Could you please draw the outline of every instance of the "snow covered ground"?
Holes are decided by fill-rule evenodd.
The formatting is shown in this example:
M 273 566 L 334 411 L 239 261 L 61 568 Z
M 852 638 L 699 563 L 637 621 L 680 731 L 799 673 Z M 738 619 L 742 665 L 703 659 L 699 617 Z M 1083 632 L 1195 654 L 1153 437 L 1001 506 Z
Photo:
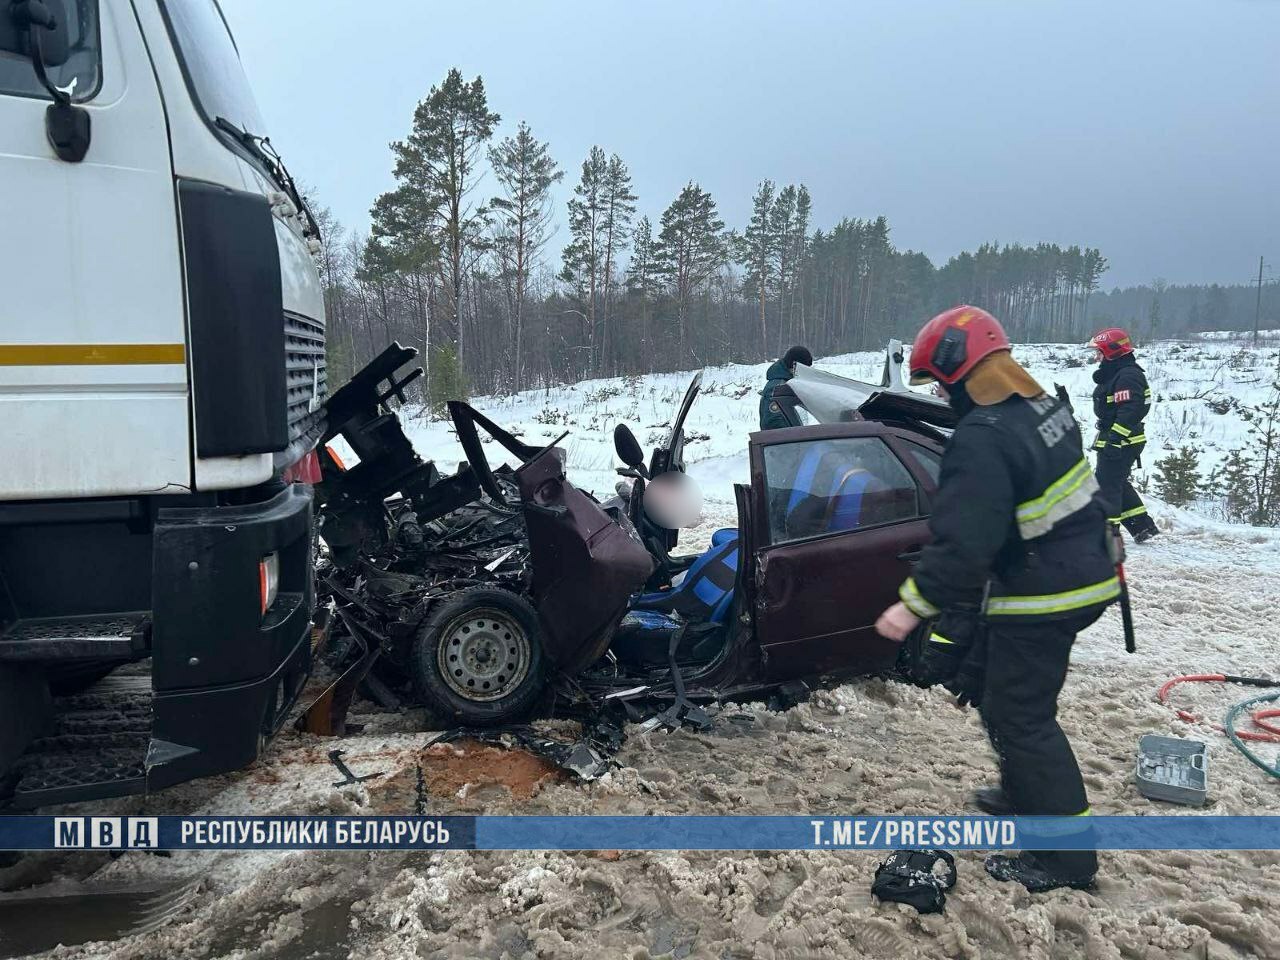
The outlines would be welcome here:
M 1191 341 L 1161 341 L 1138 350 L 1156 399 L 1145 429 L 1148 442 L 1135 483 L 1150 484 L 1157 460 L 1186 444 L 1201 449 L 1201 473 L 1206 477 L 1231 450 L 1245 444 L 1246 430 L 1236 406 L 1260 403 L 1280 374 L 1280 332 L 1264 331 L 1266 336 L 1255 350 L 1239 332 L 1213 332 Z M 692 371 L 642 377 L 601 379 L 503 397 L 480 398 L 472 402 L 482 412 L 531 443 L 551 442 L 565 432 L 570 474 L 576 485 L 601 497 L 611 493 L 616 477 L 612 434 L 615 423 L 628 423 L 646 450 L 661 441 L 692 376 Z M 747 435 L 758 427 L 758 402 L 767 364 L 713 366 L 703 370 L 703 389 L 687 421 L 689 471 L 701 484 L 710 514 L 732 513 L 732 483 L 747 483 Z M 1093 439 L 1092 374 L 1095 369 L 1083 347 L 1073 344 L 1016 345 L 1014 354 L 1048 390 L 1061 383 L 1068 389 L 1088 444 Z M 463 455 L 448 422 L 427 420 L 419 410 L 408 412 L 406 431 L 423 456 L 436 459 L 443 470 L 452 470 Z M 847 377 L 878 383 L 884 361 L 883 352 L 864 352 L 816 359 L 815 366 Z M 499 462 L 505 452 L 490 444 L 490 457 Z M 1207 502 L 1198 507 L 1212 516 L 1214 506 Z
M 162 931 L 118 942 L 54 950 L 56 958 L 447 958 L 797 958 L 832 957 L 1177 958 L 1280 957 L 1280 862 L 1275 852 L 1103 853 L 1098 891 L 1037 895 L 988 879 L 975 852 L 958 856 L 960 878 L 944 914 L 921 918 L 908 908 L 875 903 L 868 893 L 877 854 L 606 852 L 492 854 L 228 853 L 61 857 L 0 870 L 0 887 L 48 872 L 119 882 L 168 875 L 203 877 L 200 902 Z M 538 769 L 494 769 L 475 748 L 429 747 L 420 712 L 366 715 L 366 731 L 340 743 L 353 770 L 383 775 L 362 785 L 337 788 L 326 754 L 332 742 L 287 733 L 249 770 L 95 808 L 148 813 L 411 813 L 415 807 L 416 765 L 429 769 L 427 809 L 434 813 L 963 813 L 971 786 L 994 778 L 995 764 L 974 711 L 957 709 L 943 692 L 868 679 L 825 692 L 783 714 L 752 704 L 727 706 L 710 732 L 632 733 L 618 757 L 622 768 L 585 786 Z M 1075 745 L 1096 813 L 1192 813 L 1141 798 L 1132 783 L 1137 741 L 1147 732 L 1201 738 L 1210 745 L 1210 814 L 1280 814 L 1280 784 L 1249 765 L 1207 723 L 1188 727 L 1152 698 L 1165 678 L 1187 672 L 1278 674 L 1275 606 L 1280 594 L 1280 532 L 1228 525 L 1156 502 L 1151 507 L 1164 536 L 1130 553 L 1139 652 L 1126 655 L 1115 610 L 1082 636 L 1061 705 L 1061 722 Z M 612 426 L 626 419 L 644 444 L 658 441 L 689 376 L 663 375 L 631 381 L 603 381 L 477 403 L 486 413 L 537 441 L 569 429 L 570 470 L 581 485 L 606 494 L 613 484 Z M 1240 355 L 1234 343 L 1158 344 L 1144 352 L 1158 399 L 1147 464 L 1191 434 L 1217 458 L 1241 439 L 1240 428 L 1184 394 L 1260 397 L 1277 362 L 1275 348 Z M 708 369 L 707 391 L 690 416 L 692 470 L 706 489 L 707 514 L 687 542 L 695 545 L 732 517 L 728 483 L 745 478 L 745 438 L 753 427 L 764 365 Z M 1091 368 L 1066 366 L 1076 348 L 1046 344 L 1017 350 L 1044 384 L 1065 383 L 1085 414 Z M 1178 690 L 1178 702 L 1215 719 L 1250 691 L 1206 685 Z M 445 424 L 415 420 L 410 433 L 423 452 L 450 468 L 459 454 Z M 818 363 L 851 376 L 876 378 L 882 358 L 861 353 Z

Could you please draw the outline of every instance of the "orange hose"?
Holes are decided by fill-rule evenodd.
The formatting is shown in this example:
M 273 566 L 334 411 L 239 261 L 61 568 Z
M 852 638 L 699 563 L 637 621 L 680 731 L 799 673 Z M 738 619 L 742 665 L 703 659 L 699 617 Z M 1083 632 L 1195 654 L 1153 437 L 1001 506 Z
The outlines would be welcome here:
M 1255 711 L 1250 717 L 1255 726 L 1276 735 L 1280 739 L 1280 727 L 1265 722 L 1266 719 L 1280 717 L 1280 709 L 1263 709 Z
M 1254 724 L 1265 732 L 1243 731 L 1236 731 L 1236 735 L 1243 740 L 1272 743 L 1280 743 L 1280 728 L 1264 722 L 1267 718 L 1280 717 L 1280 709 L 1266 709 L 1255 711 L 1251 718 Z M 1164 705 L 1168 705 L 1168 695 L 1175 686 L 1184 682 L 1227 682 L 1227 677 L 1222 674 L 1198 674 L 1174 677 L 1162 685 L 1157 693 L 1156 700 Z M 1203 718 L 1184 709 L 1174 707 L 1175 713 L 1183 722 L 1194 723 L 1202 722 Z M 1220 723 L 1210 722 L 1211 727 L 1219 732 L 1226 732 Z

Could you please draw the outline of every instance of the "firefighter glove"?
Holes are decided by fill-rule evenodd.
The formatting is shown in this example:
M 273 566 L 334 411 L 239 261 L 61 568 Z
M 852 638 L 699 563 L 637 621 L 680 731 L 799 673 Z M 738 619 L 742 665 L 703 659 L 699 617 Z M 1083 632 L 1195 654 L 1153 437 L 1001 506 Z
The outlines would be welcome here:
M 978 630 L 972 644 L 954 676 L 944 684 L 945 688 L 956 696 L 958 705 L 962 707 L 969 706 L 980 707 L 985 686 L 987 650 L 986 634 L 984 630 Z
M 947 683 L 956 677 L 971 649 L 979 629 L 979 618 L 976 611 L 945 610 L 923 641 L 919 661 L 913 678 L 917 685 L 924 687 Z

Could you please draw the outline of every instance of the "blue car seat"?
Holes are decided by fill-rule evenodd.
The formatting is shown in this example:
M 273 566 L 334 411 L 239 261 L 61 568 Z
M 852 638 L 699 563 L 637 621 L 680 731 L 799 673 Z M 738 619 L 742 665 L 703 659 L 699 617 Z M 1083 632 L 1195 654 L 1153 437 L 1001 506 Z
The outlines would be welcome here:
M 668 644 L 672 634 L 682 623 L 725 624 L 732 607 L 739 562 L 739 540 L 737 528 L 724 528 L 713 533 L 710 547 L 689 567 L 681 581 L 669 590 L 641 594 L 632 599 L 629 612 L 618 626 L 611 648 L 621 659 L 666 664 Z
M 819 441 L 809 447 L 796 472 L 784 510 L 786 530 L 793 537 L 854 529 L 862 523 L 864 495 L 877 487 L 874 476 L 866 469 L 850 462 L 836 445 Z

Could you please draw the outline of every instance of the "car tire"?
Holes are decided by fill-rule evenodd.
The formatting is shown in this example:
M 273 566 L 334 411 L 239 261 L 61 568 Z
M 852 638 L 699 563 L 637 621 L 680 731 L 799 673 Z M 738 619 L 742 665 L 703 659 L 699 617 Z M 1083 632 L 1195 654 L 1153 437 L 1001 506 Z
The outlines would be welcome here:
M 526 600 L 506 590 L 482 586 L 464 590 L 437 606 L 416 634 L 409 664 L 416 691 L 428 708 L 445 720 L 465 725 L 484 726 L 498 725 L 523 718 L 538 702 L 546 684 L 541 629 L 536 612 Z

